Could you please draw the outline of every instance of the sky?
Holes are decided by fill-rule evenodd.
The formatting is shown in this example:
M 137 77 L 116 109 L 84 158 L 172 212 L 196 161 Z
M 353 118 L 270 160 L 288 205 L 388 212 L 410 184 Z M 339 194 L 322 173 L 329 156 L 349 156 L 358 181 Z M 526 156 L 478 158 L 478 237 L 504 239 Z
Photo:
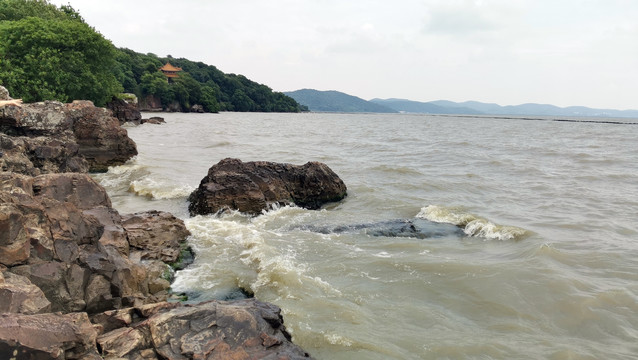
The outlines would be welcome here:
M 64 0 L 50 2 L 58 5 L 70 3 L 87 22 L 117 46 L 160 56 L 181 57 L 215 66 L 223 72 L 241 74 L 276 91 L 290 91 L 306 88 L 341 91 L 368 100 L 374 98 L 400 98 L 423 102 L 438 100 L 491 102 L 506 105 L 529 103 L 553 104 L 562 107 L 575 105 L 614 109 L 638 109 L 638 0 L 273 0 Z

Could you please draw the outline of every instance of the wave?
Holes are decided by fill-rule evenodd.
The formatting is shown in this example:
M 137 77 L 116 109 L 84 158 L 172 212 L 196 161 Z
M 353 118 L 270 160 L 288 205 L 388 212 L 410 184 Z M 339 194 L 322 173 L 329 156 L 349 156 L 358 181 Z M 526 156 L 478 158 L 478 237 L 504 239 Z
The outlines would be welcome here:
M 151 178 L 152 177 L 144 177 L 140 179 L 132 181 L 129 186 L 128 191 L 134 193 L 139 196 L 144 196 L 153 199 L 170 199 L 186 197 L 196 189 L 194 187 L 187 185 L 177 186 L 164 180 Z
M 505 240 L 520 239 L 530 234 L 527 230 L 518 227 L 496 224 L 486 219 L 470 213 L 459 207 L 447 207 L 435 205 L 430 205 L 420 210 L 416 217 L 425 219 L 435 222 L 452 224 L 461 227 L 466 235 L 476 237 L 481 237 L 492 240 Z

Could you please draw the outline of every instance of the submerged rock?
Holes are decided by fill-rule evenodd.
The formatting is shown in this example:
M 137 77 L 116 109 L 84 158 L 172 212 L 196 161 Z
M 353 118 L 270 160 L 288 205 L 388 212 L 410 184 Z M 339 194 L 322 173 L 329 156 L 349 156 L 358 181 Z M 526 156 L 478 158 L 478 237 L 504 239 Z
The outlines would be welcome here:
M 438 223 L 423 219 L 416 218 L 414 219 L 401 219 L 362 224 L 330 226 L 316 226 L 312 225 L 298 226 L 299 229 L 322 233 L 325 234 L 351 232 L 357 232 L 362 231 L 371 236 L 390 237 L 409 237 L 421 239 L 454 236 L 462 237 L 466 236 L 462 229 L 455 225 L 443 223 Z
M 189 197 L 189 211 L 191 215 L 216 213 L 227 209 L 231 209 L 256 215 L 270 208 L 273 204 L 282 205 L 292 204 L 309 209 L 319 209 L 323 204 L 342 200 L 347 195 L 347 189 L 344 183 L 327 165 L 317 162 L 310 162 L 300 166 L 282 163 L 266 162 L 243 162 L 238 159 L 227 158 L 214 165 L 209 169 L 208 174 L 201 182 L 199 186 Z

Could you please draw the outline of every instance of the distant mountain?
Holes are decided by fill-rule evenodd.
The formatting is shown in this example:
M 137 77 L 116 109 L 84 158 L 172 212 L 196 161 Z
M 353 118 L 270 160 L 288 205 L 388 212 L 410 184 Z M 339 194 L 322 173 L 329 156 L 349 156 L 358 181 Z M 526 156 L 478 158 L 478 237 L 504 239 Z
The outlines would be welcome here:
M 638 110 L 625 110 L 597 109 L 580 106 L 574 106 L 562 108 L 552 105 L 531 103 L 512 106 L 503 106 L 493 103 L 485 103 L 473 101 L 461 102 L 459 103 L 445 100 L 441 100 L 423 103 L 406 100 L 390 99 L 384 100 L 374 99 L 370 101 L 391 107 L 398 111 L 407 112 L 448 114 L 474 114 L 497 115 L 532 116 L 597 117 L 611 117 L 638 118 Z M 446 109 L 440 112 L 427 111 L 433 105 Z M 425 111 L 414 111 L 420 109 Z
M 310 89 L 303 89 L 290 92 L 285 92 L 284 94 L 296 100 L 299 104 L 307 106 L 310 111 L 323 112 L 357 112 L 380 113 L 398 113 L 394 109 L 337 91 L 321 91 Z
M 443 102 L 439 104 L 432 102 L 420 102 L 402 99 L 380 99 L 376 98 L 369 101 L 371 102 L 388 107 L 397 111 L 398 112 L 415 113 L 438 114 L 475 114 L 473 115 L 483 114 L 483 112 L 477 110 L 469 107 L 457 106 L 452 102 Z

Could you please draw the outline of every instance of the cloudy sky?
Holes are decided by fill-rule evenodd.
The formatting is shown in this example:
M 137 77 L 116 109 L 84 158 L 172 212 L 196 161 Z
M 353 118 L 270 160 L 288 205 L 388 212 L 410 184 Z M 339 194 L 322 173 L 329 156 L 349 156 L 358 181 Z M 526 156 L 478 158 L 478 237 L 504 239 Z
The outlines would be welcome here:
M 117 46 L 162 56 L 182 57 L 214 65 L 224 72 L 242 74 L 277 91 L 289 91 L 304 88 L 340 91 L 363 98 L 404 98 L 419 101 L 445 100 L 459 101 L 474 100 L 509 105 L 531 102 L 554 104 L 560 106 L 581 105 L 600 108 L 638 109 L 638 1 L 632 0 L 269 0 L 108 0 L 64 0 L 51 2 L 59 5 L 69 3 L 93 26 Z

